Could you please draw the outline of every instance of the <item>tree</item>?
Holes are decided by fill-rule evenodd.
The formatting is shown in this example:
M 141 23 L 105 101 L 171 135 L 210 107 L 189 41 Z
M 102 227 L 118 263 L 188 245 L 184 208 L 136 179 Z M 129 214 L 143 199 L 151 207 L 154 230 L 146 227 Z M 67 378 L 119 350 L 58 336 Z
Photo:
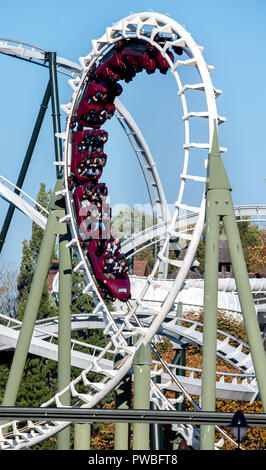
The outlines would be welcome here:
M 245 222 L 241 222 L 239 225 L 239 231 L 247 266 L 249 272 L 261 273 L 265 272 L 266 259 L 266 255 L 265 238 L 262 230 L 260 230 L 258 225 L 254 225 L 248 220 Z
M 7 266 L 3 266 L 0 270 L 0 313 L 7 316 L 15 317 L 17 310 L 17 272 L 14 268 Z
M 243 250 L 244 257 L 246 262 L 248 271 L 251 272 L 265 272 L 265 258 L 266 260 L 265 242 L 263 236 L 263 231 L 259 229 L 258 225 L 253 224 L 251 219 L 248 216 L 245 221 L 238 222 L 238 227 Z M 196 254 L 196 258 L 200 265 L 199 267 L 202 272 L 204 272 L 205 262 L 205 228 L 203 234 L 198 247 Z M 223 224 L 221 224 L 220 229 L 221 234 L 223 230 Z

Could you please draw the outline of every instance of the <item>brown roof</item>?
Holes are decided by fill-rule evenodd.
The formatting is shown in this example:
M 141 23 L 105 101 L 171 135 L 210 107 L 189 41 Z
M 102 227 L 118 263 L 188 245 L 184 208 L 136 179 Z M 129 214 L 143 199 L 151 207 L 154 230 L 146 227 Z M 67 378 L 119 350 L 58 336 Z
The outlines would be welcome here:
M 228 242 L 225 240 L 220 240 L 219 243 L 219 262 L 232 264 L 231 263 L 231 259 L 229 251 Z
M 146 260 L 140 261 L 138 261 L 134 260 L 133 267 L 133 274 L 137 276 L 146 276 L 146 278 L 149 274 L 148 262 Z
M 49 291 L 53 290 L 52 289 L 52 286 L 53 280 L 59 269 L 59 260 L 53 260 L 52 263 L 50 270 L 48 274 L 48 281 Z

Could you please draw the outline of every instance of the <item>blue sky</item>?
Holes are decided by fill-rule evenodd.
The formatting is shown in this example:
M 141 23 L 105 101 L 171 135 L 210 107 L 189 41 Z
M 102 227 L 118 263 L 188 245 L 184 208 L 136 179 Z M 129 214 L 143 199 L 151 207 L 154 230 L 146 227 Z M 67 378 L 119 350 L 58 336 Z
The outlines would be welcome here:
M 232 195 L 235 204 L 256 204 L 265 203 L 265 148 L 264 144 L 266 92 L 265 88 L 266 66 L 265 54 L 266 44 L 265 20 L 266 4 L 264 0 L 209 0 L 181 2 L 175 0 L 157 1 L 121 1 L 111 2 L 104 0 L 100 2 L 60 0 L 41 2 L 26 0 L 22 2 L 15 0 L 1 5 L 0 28 L 0 37 L 26 42 L 56 52 L 60 56 L 78 62 L 78 58 L 87 54 L 91 49 L 91 40 L 99 38 L 107 27 L 133 12 L 151 10 L 167 14 L 187 29 L 198 44 L 204 46 L 203 54 L 207 63 L 216 66 L 211 78 L 215 86 L 224 92 L 217 102 L 219 114 L 228 119 L 219 129 L 220 144 L 229 150 L 223 157 L 233 190 Z M 1 104 L 0 131 L 2 138 L 0 165 L 0 173 L 15 182 L 20 169 L 48 79 L 47 69 L 26 63 L 0 54 L 0 100 Z M 150 77 L 142 75 L 125 87 L 121 99 L 126 105 L 144 134 L 156 161 L 170 203 L 174 203 L 178 182 L 174 178 L 180 169 L 173 156 L 174 152 L 173 142 L 164 136 L 175 127 L 178 135 L 183 124 L 176 119 L 173 79 L 156 75 Z M 104 127 L 111 133 L 106 151 L 108 155 L 108 166 L 104 174 L 108 183 L 112 204 L 123 203 L 131 205 L 147 203 L 147 195 L 140 173 L 129 146 L 117 123 L 111 122 Z M 41 182 L 45 182 L 47 189 L 54 187 L 55 175 L 51 112 L 49 107 L 23 189 L 35 198 Z M 3 251 L 1 263 L 20 266 L 22 239 L 30 237 L 31 223 L 24 215 L 16 213 Z M 62 104 L 70 101 L 72 93 L 66 79 L 59 76 L 59 97 Z M 0 200 L 0 224 L 4 219 L 8 204 Z M 65 117 L 62 111 L 62 129 Z

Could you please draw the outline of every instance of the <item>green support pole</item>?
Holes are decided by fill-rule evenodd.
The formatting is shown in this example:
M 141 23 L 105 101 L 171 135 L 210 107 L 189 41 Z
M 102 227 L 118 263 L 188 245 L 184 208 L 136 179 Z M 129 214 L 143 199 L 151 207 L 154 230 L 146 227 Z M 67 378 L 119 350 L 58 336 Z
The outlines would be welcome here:
M 62 224 L 65 228 L 65 232 L 59 237 L 59 329 L 58 352 L 58 389 L 61 390 L 69 384 L 71 379 L 71 301 L 72 279 L 72 269 L 70 249 L 65 247 L 70 240 L 69 235 L 66 228 L 66 224 Z M 60 114 L 58 86 L 56 64 L 56 52 L 48 52 L 47 56 L 49 63 L 49 67 L 51 86 L 51 96 L 54 139 L 55 158 L 56 162 L 61 162 L 63 157 L 61 138 L 56 135 L 61 133 Z M 69 449 L 70 443 L 70 427 L 67 427 L 57 435 L 58 450 L 64 450 Z M 62 169 L 58 165 L 56 168 L 59 190 L 63 189 L 62 178 Z M 70 404 L 70 392 L 66 392 L 62 399 L 62 403 L 66 406 Z M 61 198 L 60 206 L 64 208 L 64 210 L 61 210 L 62 218 L 65 214 L 65 205 L 64 200 L 65 199 Z
M 70 240 L 70 237 L 67 230 L 66 224 L 62 224 L 65 226 L 65 233 L 59 236 L 59 319 L 58 342 L 58 389 L 59 391 L 65 388 L 71 381 L 71 316 L 72 284 L 72 268 L 70 248 L 65 247 Z M 57 446 L 58 450 L 68 450 L 70 447 L 70 425 L 57 435 Z M 70 391 L 68 390 L 61 398 L 61 403 L 65 406 L 70 406 Z M 65 215 L 65 211 L 62 211 L 62 216 Z
M 50 80 L 49 80 L 40 108 L 36 121 L 29 144 L 27 150 L 16 184 L 17 188 L 22 188 L 24 181 L 31 159 L 35 146 L 42 124 L 48 105 L 51 94 L 51 89 Z M 15 209 L 15 205 L 10 205 L 7 212 L 2 228 L 0 235 L 0 253 L 1 253 L 7 234 L 13 215 Z M 13 193 L 19 194 L 21 192 L 16 188 Z
M 136 352 L 133 360 L 134 370 L 134 392 L 133 405 L 134 409 L 140 409 L 149 410 L 150 406 L 150 367 L 152 363 L 152 359 L 150 345 L 146 346 L 142 344 Z M 133 423 L 133 450 L 149 450 L 149 423 Z
M 56 211 L 50 211 L 41 244 L 39 256 L 33 278 L 29 295 L 24 314 L 23 321 L 20 331 L 18 340 L 11 367 L 2 404 L 2 406 L 14 406 L 21 380 L 25 363 L 29 349 L 33 331 L 37 316 L 41 299 L 47 276 L 54 248 L 57 233 L 60 233 L 61 225 L 58 221 Z
M 131 390 L 132 384 L 131 375 L 126 375 L 123 379 L 119 385 L 116 390 L 115 401 L 115 409 L 131 409 Z M 130 446 L 130 427 L 129 423 L 115 423 L 115 431 L 114 450 L 128 450 Z M 122 358 L 118 355 L 115 359 L 115 364 Z
M 227 176 L 219 153 L 218 136 L 216 124 L 214 122 L 214 131 L 211 151 L 209 155 L 208 174 L 206 209 L 206 224 L 205 257 L 204 294 L 203 346 L 202 383 L 201 406 L 202 411 L 216 411 L 216 355 L 217 333 L 217 314 L 218 292 L 218 273 L 219 251 L 219 234 L 221 217 L 227 212 L 228 207 L 225 201 L 227 195 L 231 190 L 230 184 Z M 215 435 L 215 427 L 205 425 L 201 427 L 201 450 L 210 450 L 214 449 Z
M 183 344 L 185 345 L 180 345 L 178 349 L 176 349 L 174 358 L 173 359 L 172 364 L 176 365 L 185 366 L 186 362 L 186 350 L 187 344 Z M 173 439 L 173 450 L 177 450 L 181 440 L 181 438 L 176 432 L 176 434 Z M 182 302 L 178 302 L 177 311 L 177 315 L 178 319 L 183 317 L 183 306 Z M 179 411 L 185 411 L 185 400 L 182 400 L 184 401 L 180 403 L 176 403 L 175 408 Z M 181 369 L 176 368 L 176 375 L 183 376 L 185 376 L 185 370 L 181 368 Z M 181 394 L 180 392 L 175 392 L 175 397 L 178 398 Z M 176 324 L 180 324 L 179 320 Z
M 60 138 L 56 134 L 61 134 L 60 113 L 59 99 L 58 92 L 58 86 L 56 64 L 56 52 L 48 52 L 47 56 L 49 63 L 49 67 L 51 86 L 51 92 L 52 112 L 54 135 L 54 139 L 55 157 L 57 162 L 62 161 L 62 154 L 63 156 L 62 147 L 62 143 Z M 62 178 L 62 170 L 58 165 L 56 168 L 57 174 L 57 178 Z
M 164 446 L 163 439 L 163 425 L 158 423 L 153 423 L 151 424 L 150 425 L 150 446 L 151 450 L 163 450 Z M 156 383 L 161 383 L 161 376 L 157 375 L 152 380 Z M 150 410 L 154 410 L 158 409 L 156 405 L 152 402 L 150 404 Z
M 246 330 L 257 382 L 264 411 L 266 414 L 266 359 L 255 307 L 250 286 L 247 269 L 241 245 L 241 241 L 237 224 L 233 210 L 233 206 L 231 203 L 231 214 L 227 216 L 223 217 L 223 221 L 226 235 L 228 240 L 229 249 L 238 293 L 244 322 Z
M 181 345 L 179 350 L 176 350 L 176 353 L 172 363 L 176 365 L 185 366 L 186 364 L 186 350 L 187 344 L 183 344 L 185 345 Z M 178 302 L 177 315 L 178 319 L 183 317 L 183 306 L 182 302 Z M 179 411 L 185 411 L 185 401 L 184 399 L 182 403 L 177 403 L 175 408 Z M 181 368 L 182 369 L 176 369 L 176 375 L 185 376 L 185 370 Z M 181 394 L 176 394 L 177 397 Z
M 88 423 L 78 423 L 74 425 L 74 450 L 90 450 L 91 429 L 91 425 Z
M 202 378 L 202 388 L 201 407 L 202 411 L 216 411 L 216 347 L 218 279 L 219 233 L 220 222 L 223 222 L 227 238 L 243 316 L 245 324 L 256 376 L 264 408 L 266 407 L 266 381 L 265 377 L 266 363 L 265 354 L 260 333 L 248 277 L 247 270 L 235 217 L 231 195 L 231 188 L 219 151 L 217 126 L 215 122 L 212 147 L 209 157 L 206 218 L 205 270 L 204 293 L 203 351 Z M 201 450 L 214 450 L 215 433 L 213 426 L 204 425 L 201 429 Z
M 216 411 L 216 356 L 217 334 L 217 302 L 218 280 L 219 239 L 219 231 L 220 219 L 216 213 L 215 201 L 210 202 L 210 196 L 207 200 L 206 229 L 205 262 L 204 297 L 203 346 L 202 381 L 202 392 L 201 407 L 203 411 Z M 201 445 L 202 449 L 214 449 L 215 430 L 214 426 L 202 426 L 201 431 Z

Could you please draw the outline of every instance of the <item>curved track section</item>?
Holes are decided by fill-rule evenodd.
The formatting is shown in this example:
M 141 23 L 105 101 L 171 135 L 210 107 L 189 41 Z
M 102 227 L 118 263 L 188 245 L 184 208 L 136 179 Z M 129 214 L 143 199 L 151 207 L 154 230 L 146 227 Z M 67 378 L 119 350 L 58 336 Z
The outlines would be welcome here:
M 44 229 L 46 225 L 47 219 L 48 211 L 44 208 L 26 193 L 11 182 L 6 178 L 0 175 L 0 196 L 9 203 L 12 204 L 42 228 Z
M 27 43 L 5 38 L 0 38 L 0 53 L 23 60 L 40 65 L 45 67 L 49 67 L 46 54 L 50 51 L 46 50 Z M 56 61 L 57 67 L 57 71 L 71 77 L 75 77 L 76 75 L 80 73 L 80 69 L 78 65 L 73 62 L 58 56 Z
M 141 343 L 148 344 L 156 332 L 172 306 L 175 299 L 184 282 L 186 275 L 193 261 L 204 223 L 205 207 L 204 193 L 206 178 L 195 174 L 188 174 L 188 165 L 191 148 L 206 150 L 206 159 L 211 145 L 214 123 L 222 121 L 217 114 L 215 98 L 216 93 L 210 78 L 210 68 L 204 60 L 200 49 L 191 36 L 184 28 L 166 16 L 154 13 L 141 13 L 127 18 L 107 29 L 105 34 L 98 40 L 92 42 L 94 50 L 86 56 L 80 59 L 83 72 L 82 76 L 70 81 L 73 91 L 72 102 L 62 107 L 69 117 L 64 137 L 65 193 L 68 212 L 67 218 L 71 224 L 73 238 L 68 245 L 76 248 L 79 258 L 79 263 L 77 268 L 82 270 L 88 283 L 83 291 L 93 296 L 98 309 L 103 313 L 106 323 L 106 334 L 110 334 L 112 346 L 124 357 L 120 370 L 114 371 L 114 377 L 103 377 L 104 385 L 99 392 L 99 385 L 95 386 L 90 383 L 92 391 L 88 395 L 82 394 L 82 399 L 86 400 L 88 405 L 92 406 L 117 384 L 131 364 L 134 353 Z M 72 133 L 71 122 L 76 113 L 86 88 L 88 75 L 94 65 L 98 66 L 106 53 L 118 42 L 127 38 L 141 40 L 146 42 L 159 51 L 166 60 L 177 84 L 184 115 L 185 136 L 184 151 L 184 163 L 179 192 L 175 205 L 175 211 L 164 244 L 159 253 L 153 271 L 149 277 L 143 290 L 133 306 L 124 317 L 123 325 L 117 325 L 112 315 L 103 301 L 98 291 L 93 272 L 79 241 L 80 235 L 78 226 L 76 222 L 73 195 L 67 190 L 72 156 Z M 160 308 L 155 309 L 155 314 L 149 328 L 135 325 L 135 315 L 143 297 L 148 288 L 154 281 L 160 262 L 171 263 L 179 267 L 178 275 Z M 176 221 L 181 209 L 191 212 L 197 212 L 198 216 L 193 233 L 186 235 L 190 242 L 183 263 L 172 261 L 167 258 L 167 247 L 171 236 L 177 237 L 179 233 L 174 230 Z M 191 116 L 206 120 L 208 132 L 208 141 L 204 144 L 190 141 L 190 120 Z M 202 199 L 198 207 L 192 207 L 187 204 L 183 197 L 187 180 L 202 184 Z M 195 114 L 193 109 L 189 110 L 184 91 L 192 87 L 193 91 L 205 94 L 207 110 Z M 188 66 L 192 67 L 197 75 L 197 83 L 183 84 L 178 70 Z M 169 54 L 169 47 L 180 47 L 188 59 L 172 61 Z M 127 339 L 138 336 L 139 340 L 134 346 L 128 346 Z M 155 37 L 159 34 L 163 38 L 161 42 L 157 42 Z M 200 86 L 197 84 L 200 78 Z

